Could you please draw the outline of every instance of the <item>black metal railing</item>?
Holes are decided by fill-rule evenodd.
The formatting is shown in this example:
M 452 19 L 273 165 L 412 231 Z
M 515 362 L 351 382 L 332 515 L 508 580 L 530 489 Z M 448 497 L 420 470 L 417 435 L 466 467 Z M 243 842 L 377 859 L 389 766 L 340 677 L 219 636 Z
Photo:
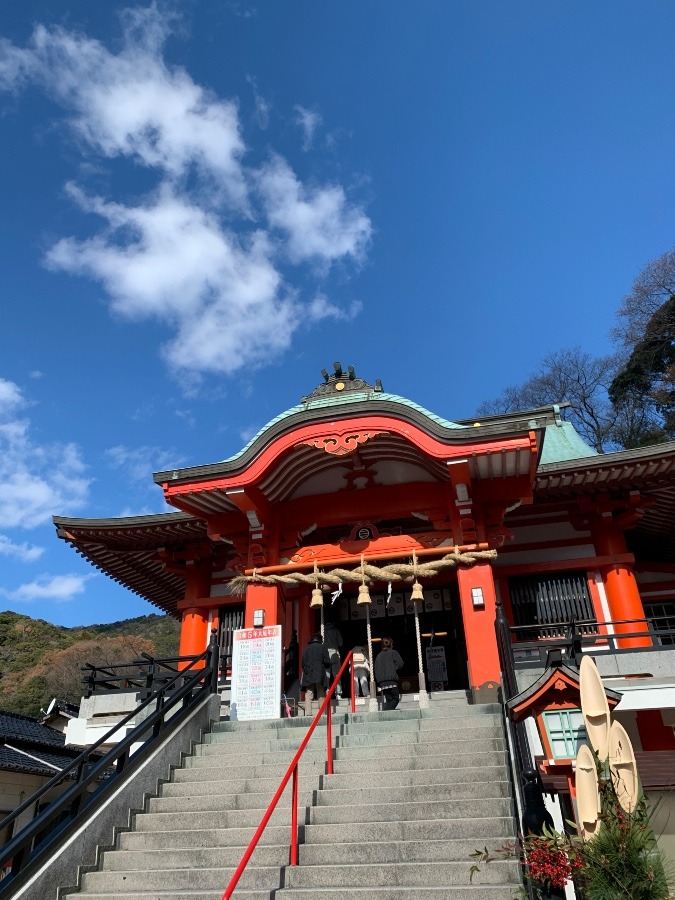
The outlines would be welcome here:
M 540 625 L 509 626 L 515 669 L 531 666 L 533 662 L 545 664 L 548 651 L 559 650 L 564 658 L 577 659 L 583 654 L 597 655 L 604 653 L 621 654 L 648 651 L 672 651 L 675 647 L 675 622 L 672 616 L 665 615 L 634 619 L 617 620 L 600 623 L 572 620 L 558 623 L 558 636 L 546 638 L 539 637 Z M 638 639 L 640 646 L 626 646 L 628 639 Z
M 117 664 L 110 666 L 98 666 L 87 664 L 80 668 L 85 674 L 82 680 L 85 688 L 85 697 L 89 697 L 93 694 L 133 690 L 139 691 L 143 699 L 168 684 L 187 662 L 198 658 L 194 656 L 186 657 L 156 658 L 143 652 L 139 658 L 128 663 Z
M 4 894 L 28 868 L 32 870 L 45 859 L 57 838 L 63 838 L 91 812 L 96 804 L 133 772 L 137 764 L 155 748 L 159 739 L 178 729 L 191 711 L 209 694 L 216 693 L 218 688 L 218 643 L 214 633 L 206 652 L 200 656 L 183 658 L 184 668 L 175 670 L 174 676 L 160 686 L 102 736 L 0 822 L 0 831 L 13 826 L 27 810 L 38 808 L 42 797 L 65 783 L 72 782 L 27 825 L 0 849 L 0 868 L 8 871 L 0 885 L 0 895 Z M 141 714 L 143 718 L 110 750 L 101 755 L 100 748 Z
M 523 722 L 514 723 L 508 713 L 507 704 L 519 691 L 517 680 L 512 638 L 512 629 L 505 615 L 501 601 L 497 600 L 495 628 L 501 671 L 501 697 L 503 718 L 509 750 L 509 758 L 513 786 L 516 796 L 518 835 L 519 840 L 523 837 L 523 819 L 527 805 L 524 788 L 530 774 L 534 769 L 534 764 Z M 529 879 L 525 879 L 525 889 L 530 900 L 535 900 L 536 894 L 534 886 L 530 883 Z

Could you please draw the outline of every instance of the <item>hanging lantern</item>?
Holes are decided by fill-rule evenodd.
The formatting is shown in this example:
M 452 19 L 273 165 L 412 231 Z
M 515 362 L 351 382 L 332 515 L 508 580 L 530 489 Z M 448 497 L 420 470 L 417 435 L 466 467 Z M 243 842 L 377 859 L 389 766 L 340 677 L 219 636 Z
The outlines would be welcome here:
M 369 592 L 368 584 L 362 583 L 359 587 L 357 605 L 370 605 L 372 602 Z
M 416 602 L 423 602 L 424 598 L 422 585 L 416 579 L 412 586 L 411 601 Z
M 320 588 L 315 587 L 312 592 L 310 606 L 310 608 L 318 608 L 323 607 L 323 594 Z

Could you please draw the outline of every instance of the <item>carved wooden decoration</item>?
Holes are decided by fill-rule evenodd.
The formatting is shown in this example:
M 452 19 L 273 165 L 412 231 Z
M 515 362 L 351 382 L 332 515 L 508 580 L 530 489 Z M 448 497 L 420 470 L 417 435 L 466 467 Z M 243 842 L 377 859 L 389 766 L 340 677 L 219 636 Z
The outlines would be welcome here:
M 334 455 L 340 456 L 347 455 L 354 452 L 358 446 L 379 435 L 386 434 L 388 432 L 372 431 L 370 432 L 361 432 L 350 434 L 336 434 L 326 435 L 319 438 L 300 442 L 297 446 L 308 445 Z

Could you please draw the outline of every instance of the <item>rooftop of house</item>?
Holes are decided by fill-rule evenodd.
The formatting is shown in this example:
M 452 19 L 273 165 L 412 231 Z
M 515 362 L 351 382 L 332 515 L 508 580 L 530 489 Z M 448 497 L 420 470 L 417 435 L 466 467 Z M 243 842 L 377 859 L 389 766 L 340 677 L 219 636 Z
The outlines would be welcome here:
M 65 739 L 62 733 L 28 716 L 0 710 L 0 770 L 17 772 L 50 777 L 70 763 L 79 752 L 64 746 Z

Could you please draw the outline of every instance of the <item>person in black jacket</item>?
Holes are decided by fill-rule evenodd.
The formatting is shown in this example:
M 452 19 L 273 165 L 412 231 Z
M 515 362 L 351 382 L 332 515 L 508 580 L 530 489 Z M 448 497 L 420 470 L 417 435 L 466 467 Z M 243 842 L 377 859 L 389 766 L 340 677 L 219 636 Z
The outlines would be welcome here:
M 383 701 L 382 710 L 392 710 L 397 707 L 400 699 L 400 691 L 398 685 L 398 670 L 402 668 L 404 664 L 402 659 L 395 649 L 392 638 L 385 636 L 382 640 L 382 649 L 374 661 L 374 673 L 378 688 L 382 694 Z
M 307 703 L 306 713 L 311 714 L 313 698 L 322 699 L 325 695 L 327 671 L 330 667 L 330 659 L 327 649 L 323 643 L 321 633 L 317 632 L 311 638 L 303 652 L 302 659 L 302 673 L 301 686 L 305 691 L 305 696 Z

